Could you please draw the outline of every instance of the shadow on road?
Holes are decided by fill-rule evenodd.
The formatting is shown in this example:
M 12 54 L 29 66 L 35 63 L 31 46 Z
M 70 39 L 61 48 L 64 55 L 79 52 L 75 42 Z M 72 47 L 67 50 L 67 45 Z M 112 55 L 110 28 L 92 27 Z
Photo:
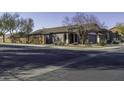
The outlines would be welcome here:
M 41 48 L 28 47 L 18 46 L 1 46 L 0 53 L 0 69 L 4 69 L 4 71 L 6 70 L 10 71 L 9 70 L 17 69 L 16 70 L 20 69 L 27 70 L 37 68 L 45 68 L 49 66 L 60 66 L 64 64 L 66 64 L 64 63 L 71 59 L 74 59 L 80 56 L 85 57 L 87 57 L 89 53 L 90 54 L 102 53 L 102 50 L 101 52 L 99 51 L 78 51 L 58 49 Z
M 119 53 L 116 52 L 112 53 L 108 53 L 104 55 L 95 57 L 85 61 L 86 62 L 81 61 L 83 62 L 78 62 L 77 64 L 73 64 L 66 67 L 67 68 L 71 69 L 70 68 L 72 69 L 70 70 L 124 70 L 124 53 Z

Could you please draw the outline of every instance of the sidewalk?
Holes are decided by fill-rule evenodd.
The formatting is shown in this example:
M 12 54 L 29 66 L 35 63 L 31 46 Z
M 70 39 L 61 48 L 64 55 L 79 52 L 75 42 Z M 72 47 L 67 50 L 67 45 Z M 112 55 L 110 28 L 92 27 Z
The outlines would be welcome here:
M 1 43 L 0 45 L 11 46 L 16 46 L 29 47 L 37 47 L 41 48 L 39 47 L 44 48 L 52 48 L 61 49 L 74 50 L 99 50 L 112 49 L 120 48 L 124 46 L 124 44 L 114 45 L 100 46 L 94 45 L 90 47 L 91 46 L 85 46 L 81 45 L 83 46 L 79 45 L 74 45 L 64 46 L 60 46 L 48 44 L 43 45 L 42 43 L 42 45 L 28 44 L 24 44 L 10 43 Z

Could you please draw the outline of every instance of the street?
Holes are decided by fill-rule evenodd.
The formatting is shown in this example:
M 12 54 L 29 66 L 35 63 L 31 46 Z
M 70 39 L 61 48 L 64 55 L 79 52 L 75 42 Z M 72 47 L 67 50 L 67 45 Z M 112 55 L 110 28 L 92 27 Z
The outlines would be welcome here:
M 99 50 L 87 50 L 81 51 L 77 50 L 69 50 L 50 48 L 44 48 L 25 46 L 19 46 L 1 45 L 0 48 L 0 80 L 20 80 L 47 81 L 96 81 L 107 81 L 124 80 L 124 48 L 122 47 L 113 49 Z

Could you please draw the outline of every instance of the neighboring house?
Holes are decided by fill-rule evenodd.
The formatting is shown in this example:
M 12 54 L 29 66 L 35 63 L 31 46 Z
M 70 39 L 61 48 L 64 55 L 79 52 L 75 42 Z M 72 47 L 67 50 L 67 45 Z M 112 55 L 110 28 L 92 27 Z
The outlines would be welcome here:
M 120 29 L 116 28 L 118 27 L 114 27 L 109 30 L 112 32 L 112 36 L 111 36 L 113 40 L 113 41 L 120 40 L 121 34 L 118 32 L 121 32 Z

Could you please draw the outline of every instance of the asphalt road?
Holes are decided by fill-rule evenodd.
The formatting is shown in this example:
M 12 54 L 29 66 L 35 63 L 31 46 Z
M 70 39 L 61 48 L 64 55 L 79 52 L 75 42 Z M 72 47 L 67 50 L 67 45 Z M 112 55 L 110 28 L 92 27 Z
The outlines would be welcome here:
M 78 61 L 74 64 L 67 66 L 58 70 L 47 73 L 43 75 L 42 75 L 32 78 L 32 80 L 37 80 L 54 81 L 123 81 L 124 79 L 124 48 L 122 47 L 118 49 L 111 49 L 104 51 L 106 52 L 102 54 L 104 55 L 99 55 L 97 56 L 84 61 L 83 60 L 78 62 Z
M 102 51 L 98 51 L 94 50 L 94 51 L 89 50 L 81 51 L 71 50 L 55 49 L 45 48 L 31 47 L 25 46 L 27 47 L 21 46 L 13 46 L 1 45 L 0 48 L 0 80 L 39 80 L 48 81 L 48 80 L 60 81 L 64 80 L 65 81 L 72 81 L 70 80 L 76 81 L 80 81 L 101 80 L 124 80 L 124 48 L 115 49 L 111 49 Z M 74 63 L 55 70 L 42 74 L 40 73 L 42 72 L 47 69 L 47 70 L 52 67 L 58 67 L 66 64 L 71 60 L 73 60 L 80 57 L 84 58 L 88 58 L 87 60 L 76 60 Z M 89 54 L 90 55 L 96 55 L 97 53 L 97 56 L 89 58 Z

